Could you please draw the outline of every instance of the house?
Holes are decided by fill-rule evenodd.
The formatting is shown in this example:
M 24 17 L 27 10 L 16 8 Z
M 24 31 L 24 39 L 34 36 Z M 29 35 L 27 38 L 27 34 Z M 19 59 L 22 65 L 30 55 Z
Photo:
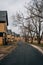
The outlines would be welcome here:
M 0 45 L 8 44 L 6 42 L 7 31 L 8 21 L 7 11 L 0 11 Z
M 16 33 L 15 34 L 15 41 L 19 41 L 20 39 L 20 35 Z
M 11 42 L 14 42 L 15 38 L 15 34 L 16 33 L 12 32 L 12 36 L 11 39 L 12 37 Z
M 12 31 L 11 30 L 7 30 L 7 42 L 11 42 L 12 36 Z

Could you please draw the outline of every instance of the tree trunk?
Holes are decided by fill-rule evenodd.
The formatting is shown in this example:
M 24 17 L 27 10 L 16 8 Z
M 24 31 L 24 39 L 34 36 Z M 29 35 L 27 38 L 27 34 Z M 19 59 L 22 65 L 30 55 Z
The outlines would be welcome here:
M 38 44 L 40 44 L 40 36 L 38 39 Z
M 25 42 L 27 42 L 27 38 L 25 36 Z
M 31 37 L 31 43 L 33 43 L 33 37 Z

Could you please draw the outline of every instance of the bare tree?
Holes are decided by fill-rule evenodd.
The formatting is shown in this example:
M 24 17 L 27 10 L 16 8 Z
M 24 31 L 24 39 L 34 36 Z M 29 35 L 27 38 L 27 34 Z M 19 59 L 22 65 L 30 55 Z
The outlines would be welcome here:
M 29 16 L 25 19 L 31 19 L 32 20 L 32 24 L 33 24 L 35 29 L 33 30 L 32 31 L 36 33 L 38 42 L 38 44 L 40 44 L 41 36 L 40 37 L 41 33 L 42 28 L 41 30 L 41 24 L 43 21 L 43 0 L 33 0 L 33 4 L 31 5 L 29 6 L 31 7 L 26 6 L 26 8 L 28 12 L 29 14 L 30 12 L 30 16 L 28 15 Z
M 23 14 L 24 13 L 18 12 L 20 13 L 17 12 L 15 17 L 17 22 L 19 22 L 16 24 L 20 25 L 21 30 L 23 34 L 25 37 L 25 39 L 29 38 L 29 33 L 31 37 L 31 42 L 33 42 L 33 38 L 35 35 L 36 34 L 38 42 L 38 44 L 40 44 L 41 38 L 41 30 L 42 32 L 41 24 L 43 21 L 43 0 L 32 0 L 32 5 L 31 3 L 29 7 L 29 5 L 24 7 L 27 9 L 27 14 L 28 12 L 26 19 Z M 26 22 L 27 22 L 25 26 L 24 23 Z M 27 21 L 28 19 L 28 23 Z M 24 20 L 25 20 L 25 21 L 24 22 Z M 27 26 L 27 24 L 28 24 L 28 25 Z M 27 35 L 27 33 L 28 33 L 28 34 Z
M 31 43 L 33 43 L 33 38 L 35 34 L 33 31 L 34 28 L 32 24 L 31 25 L 31 20 L 29 18 L 27 21 L 23 15 L 24 14 L 19 12 L 19 14 L 17 11 L 15 18 L 13 16 L 14 20 L 13 18 L 14 22 L 12 23 L 15 23 L 15 20 L 17 22 L 17 26 L 19 26 L 21 30 L 21 33 L 25 38 L 26 43 L 28 40 L 29 42 L 29 38 L 31 35 Z M 25 20 L 25 21 L 24 22 L 24 20 Z M 14 24 L 14 25 L 15 25 L 16 24 Z
M 16 25 L 19 26 L 20 29 L 21 29 L 21 33 L 20 34 L 22 34 L 25 37 L 25 41 L 27 41 L 27 36 L 26 36 L 27 31 L 26 31 L 26 26 L 25 27 L 24 16 L 22 12 L 16 12 L 15 19 L 13 19 L 15 21 L 16 20 L 17 23 Z M 12 22 L 15 23 L 15 22 Z M 14 17 L 13 18 L 14 18 Z M 15 24 L 14 25 L 15 25 Z

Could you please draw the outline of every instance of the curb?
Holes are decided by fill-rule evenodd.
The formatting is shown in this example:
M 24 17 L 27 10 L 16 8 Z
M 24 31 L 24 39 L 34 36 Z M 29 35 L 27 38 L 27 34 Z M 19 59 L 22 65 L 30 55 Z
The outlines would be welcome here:
M 30 43 L 31 46 L 37 49 L 37 50 L 43 54 L 43 50 L 39 47 L 35 45 L 31 44 Z

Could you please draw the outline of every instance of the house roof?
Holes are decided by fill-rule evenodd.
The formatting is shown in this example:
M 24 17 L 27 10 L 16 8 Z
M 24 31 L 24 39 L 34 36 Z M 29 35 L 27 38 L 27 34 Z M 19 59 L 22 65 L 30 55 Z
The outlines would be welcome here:
M 12 34 L 12 31 L 11 30 L 7 30 L 7 34 Z
M 14 32 L 12 32 L 12 35 L 15 36 L 19 37 L 20 35 Z
M 13 37 L 15 34 L 13 31 L 12 33 Z
M 8 20 L 7 11 L 0 11 L 0 23 L 2 21 L 3 23 L 3 21 L 7 22 L 7 26 L 8 24 Z

